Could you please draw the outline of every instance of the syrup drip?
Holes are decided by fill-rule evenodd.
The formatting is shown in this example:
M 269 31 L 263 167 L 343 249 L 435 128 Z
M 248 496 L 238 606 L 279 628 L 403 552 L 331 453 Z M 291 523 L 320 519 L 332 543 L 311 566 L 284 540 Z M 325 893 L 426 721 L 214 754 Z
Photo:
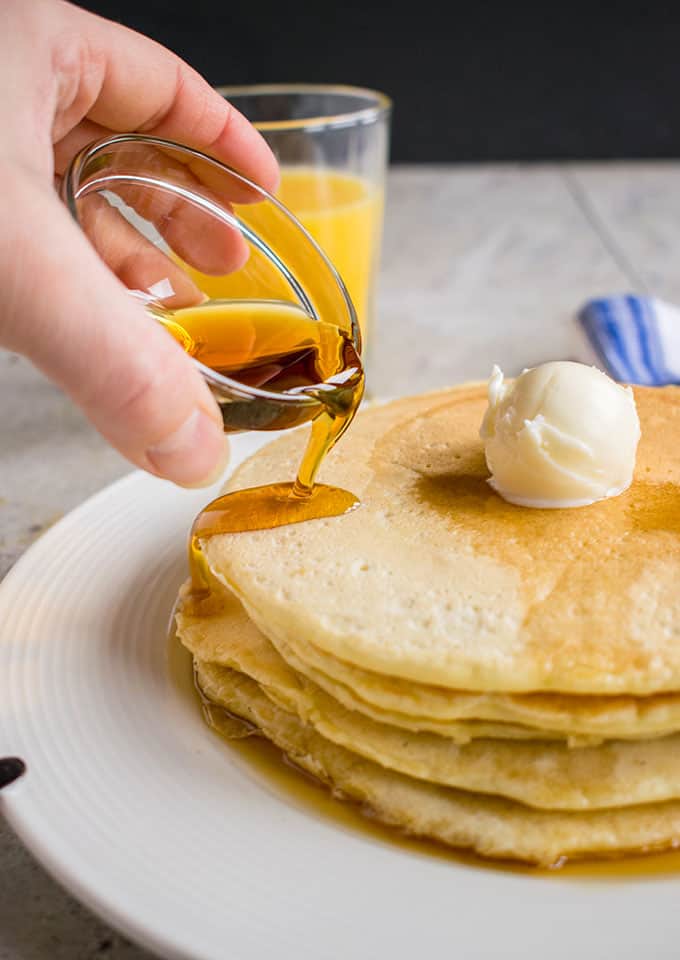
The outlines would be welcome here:
M 282 429 L 312 420 L 310 437 L 295 480 L 226 493 L 207 505 L 194 521 L 189 539 L 190 593 L 186 600 L 187 608 L 210 593 L 201 543 L 214 535 L 268 529 L 309 520 L 343 515 L 358 506 L 359 500 L 348 491 L 314 483 L 322 461 L 352 421 L 364 393 L 364 372 L 349 334 L 331 323 L 313 320 L 294 304 L 272 301 L 210 301 L 202 305 L 156 314 L 188 354 L 233 381 L 266 390 L 289 399 L 268 396 L 243 399 L 217 396 L 227 433 L 248 429 Z

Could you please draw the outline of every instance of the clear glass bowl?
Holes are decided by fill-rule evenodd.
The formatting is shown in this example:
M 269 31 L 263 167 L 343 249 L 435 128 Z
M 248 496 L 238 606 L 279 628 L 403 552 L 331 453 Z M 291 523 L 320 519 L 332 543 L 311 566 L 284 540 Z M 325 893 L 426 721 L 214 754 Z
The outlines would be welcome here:
M 312 319 L 330 322 L 345 332 L 360 355 L 361 337 L 354 307 L 339 274 L 309 233 L 280 202 L 252 181 L 227 166 L 191 148 L 173 142 L 135 134 L 110 137 L 85 147 L 72 161 L 62 183 L 63 200 L 103 260 L 156 321 L 162 320 L 172 311 L 205 303 L 217 291 L 222 302 L 276 301 L 294 305 Z M 322 407 L 313 395 L 272 391 L 240 382 L 193 359 L 220 404 L 227 431 L 281 429 L 314 419 Z

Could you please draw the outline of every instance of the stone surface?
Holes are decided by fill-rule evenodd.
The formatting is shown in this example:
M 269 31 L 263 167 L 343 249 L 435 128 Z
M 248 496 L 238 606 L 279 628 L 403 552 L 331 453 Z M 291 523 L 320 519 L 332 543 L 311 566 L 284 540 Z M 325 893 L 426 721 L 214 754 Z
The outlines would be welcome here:
M 575 200 L 566 169 L 558 167 L 529 167 L 413 168 L 394 171 L 389 186 L 378 329 L 372 384 L 375 393 L 415 392 L 468 379 L 486 378 L 494 362 L 500 362 L 508 375 L 545 360 L 580 356 L 581 345 L 573 314 L 589 296 L 630 286 L 627 278 L 596 229 Z
M 590 295 L 644 288 L 680 303 L 680 164 L 620 164 L 595 166 L 520 166 L 396 168 L 390 176 L 377 328 L 370 365 L 374 395 L 417 392 L 466 379 L 486 377 L 493 362 L 501 362 L 508 374 L 547 359 L 582 357 L 582 348 L 573 313 Z M 0 353 L 0 395 L 3 413 L 0 449 L 0 578 L 38 535 L 83 499 L 128 471 L 128 464 L 107 447 L 65 396 L 18 357 Z M 0 960 L 148 960 L 149 954 L 122 939 L 51 881 L 0 818 Z
M 573 168 L 567 172 L 567 180 L 577 201 L 628 278 L 627 288 L 639 292 L 646 292 L 680 304 L 680 271 L 678 267 L 678 252 L 680 213 L 680 163 L 643 163 L 634 165 L 592 165 Z

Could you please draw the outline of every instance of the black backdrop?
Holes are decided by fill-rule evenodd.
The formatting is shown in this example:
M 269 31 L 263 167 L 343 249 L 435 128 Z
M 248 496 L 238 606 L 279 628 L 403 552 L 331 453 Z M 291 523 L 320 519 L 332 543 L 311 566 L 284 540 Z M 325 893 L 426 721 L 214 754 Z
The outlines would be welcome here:
M 397 162 L 669 157 L 680 157 L 680 2 L 631 3 L 593 0 L 590 5 L 551 0 L 537 4 L 410 0 L 382 3 L 324 0 L 261 0 L 257 4 L 242 0 L 187 0 L 181 5 L 164 0 L 87 0 L 81 5 L 147 33 L 179 53 L 215 84 L 290 81 L 341 82 L 380 88 L 394 97 L 395 109 L 392 157 Z

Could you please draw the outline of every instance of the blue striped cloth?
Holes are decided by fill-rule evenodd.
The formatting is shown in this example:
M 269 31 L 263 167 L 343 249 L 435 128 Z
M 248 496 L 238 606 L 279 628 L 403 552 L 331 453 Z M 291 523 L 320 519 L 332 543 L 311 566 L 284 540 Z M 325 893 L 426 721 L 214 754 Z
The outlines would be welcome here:
M 629 294 L 589 300 L 578 313 L 578 319 L 600 366 L 607 370 L 614 379 L 629 383 L 647 385 L 680 384 L 680 309 L 657 298 Z

